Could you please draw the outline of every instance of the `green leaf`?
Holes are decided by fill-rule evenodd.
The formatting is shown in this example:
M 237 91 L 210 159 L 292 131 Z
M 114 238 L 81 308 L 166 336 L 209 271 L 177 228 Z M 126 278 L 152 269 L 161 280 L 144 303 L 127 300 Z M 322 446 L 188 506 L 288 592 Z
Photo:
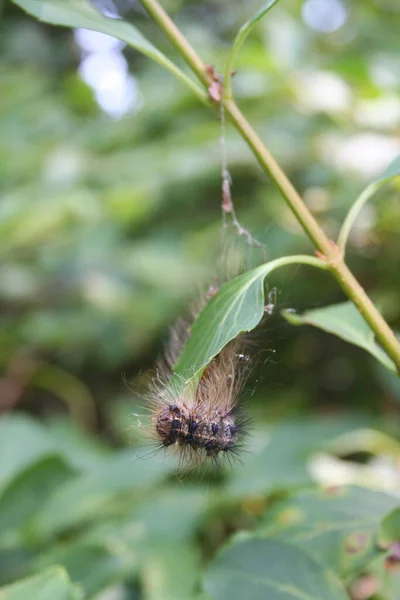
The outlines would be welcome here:
M 131 24 L 121 19 L 110 18 L 103 15 L 87 0 L 11 0 L 30 14 L 40 20 L 51 24 L 75 28 L 83 28 L 107 34 L 123 41 L 143 54 L 152 59 L 168 70 L 184 83 L 205 102 L 207 97 L 204 91 L 171 61 L 152 44 Z
M 231 96 L 231 73 L 233 70 L 235 60 L 241 47 L 253 28 L 279 0 L 268 0 L 240 29 L 234 41 L 230 55 L 229 55 L 225 72 L 224 82 L 226 95 Z
M 82 586 L 86 596 L 90 597 L 99 592 L 113 583 L 121 581 L 134 574 L 138 564 L 137 553 L 133 552 L 123 544 L 117 542 L 111 547 L 106 547 L 103 543 L 97 544 L 88 543 L 84 541 L 77 541 L 50 549 L 46 554 L 41 556 L 38 562 L 39 567 L 43 569 L 44 565 L 61 564 L 67 571 L 73 582 Z
M 327 445 L 338 436 L 365 425 L 365 419 L 348 418 L 347 420 L 298 420 L 294 422 L 286 422 L 277 426 L 267 435 L 264 429 L 261 433 L 261 440 L 262 446 L 256 451 L 252 451 L 243 457 L 244 468 L 240 465 L 234 466 L 229 475 L 229 479 L 226 488 L 226 494 L 231 498 L 247 497 L 253 494 L 263 494 L 276 490 L 292 489 L 297 486 L 309 484 L 313 481 L 309 467 L 309 459 L 314 452 L 326 449 Z
M 379 586 L 379 591 L 377 595 L 370 596 L 371 599 L 382 600 L 398 600 L 400 597 L 400 571 L 398 567 L 398 561 L 395 559 L 392 563 L 392 559 L 388 559 L 388 553 L 385 553 L 380 559 L 371 564 L 370 568 L 368 570 L 368 575 L 378 582 Z
M 41 569 L 48 564 L 61 564 L 66 568 L 73 582 L 79 583 L 90 598 L 111 584 L 130 579 L 139 574 L 144 583 L 147 598 L 164 600 L 175 598 L 181 600 L 188 600 L 198 581 L 200 572 L 200 561 L 198 553 L 192 544 L 181 539 L 170 539 L 162 532 L 149 538 L 146 526 L 138 517 L 130 521 L 112 522 L 99 524 L 94 530 L 90 530 L 84 537 L 75 542 L 57 545 L 41 556 L 37 564 Z M 179 577 L 176 569 L 179 564 Z M 167 520 L 168 515 L 164 513 Z
M 60 567 L 52 567 L 39 574 L 0 589 L 0 600 L 79 600 L 84 597 L 78 587 L 72 585 L 66 571 Z
M 346 302 L 319 309 L 312 310 L 301 315 L 297 315 L 288 311 L 283 311 L 283 315 L 290 324 L 297 325 L 311 325 L 333 334 L 350 343 L 364 349 L 384 365 L 389 370 L 397 373 L 396 367 L 392 361 L 382 349 L 378 345 L 375 340 L 374 333 L 354 305 L 350 302 Z
M 381 528 L 379 535 L 379 542 L 382 547 L 387 548 L 392 544 L 400 542 L 400 507 L 398 506 L 385 517 L 382 523 Z
M 152 492 L 151 497 L 146 496 L 140 501 L 132 505 L 132 501 L 126 514 L 122 515 L 118 514 L 112 520 L 102 521 L 91 527 L 90 531 L 86 534 L 85 539 L 91 542 L 101 542 L 106 543 L 110 546 L 118 540 L 136 551 L 141 551 L 148 545 L 155 546 L 163 539 L 175 544 L 183 543 L 190 539 L 203 519 L 210 504 L 210 490 L 199 487 L 186 487 L 175 490 L 162 486 L 159 492 Z
M 174 469 L 174 464 L 171 460 L 166 464 L 161 457 L 154 457 L 146 459 L 140 459 L 130 451 L 122 451 L 109 458 L 105 459 L 90 471 L 79 476 L 59 487 L 43 504 L 42 509 L 35 522 L 35 528 L 44 538 L 52 536 L 71 527 L 103 517 L 113 511 L 114 501 L 119 495 L 135 491 L 143 491 L 164 479 L 170 471 Z
M 385 570 L 382 577 L 384 585 L 384 589 L 382 591 L 382 596 L 378 596 L 379 600 L 383 599 L 386 600 L 397 600 L 400 596 L 400 571 L 394 566 L 389 570 Z
M 30 541 L 35 534 L 34 518 L 51 493 L 60 485 L 71 477 L 72 471 L 61 458 L 52 456 L 42 459 L 16 477 L 4 491 L 0 499 L 0 544 L 15 544 Z
M 165 538 L 159 539 L 157 543 L 150 547 L 147 556 L 144 558 L 140 576 L 145 590 L 147 600 L 190 600 L 194 599 L 200 576 L 200 562 L 199 550 L 192 545 L 184 542 L 176 543 Z
M 323 269 L 327 267 L 323 262 L 313 257 L 305 256 L 290 256 L 271 261 L 234 278 L 221 287 L 219 291 L 206 305 L 192 326 L 190 336 L 175 367 L 173 383 L 178 386 L 198 376 L 205 367 L 221 350 L 226 344 L 242 332 L 246 332 L 255 328 L 262 318 L 265 306 L 264 287 L 264 280 L 267 275 L 279 267 L 291 264 L 307 264 Z
M 111 449 L 102 443 L 98 436 L 90 435 L 73 420 L 54 417 L 46 421 L 46 429 L 50 437 L 54 440 L 54 444 L 61 456 L 65 458 L 72 467 L 79 471 L 92 471 L 97 465 L 101 465 L 106 457 L 111 454 Z M 132 410 L 129 416 L 129 419 L 132 415 Z
M 161 488 L 160 492 L 151 496 L 141 505 L 136 508 L 136 516 L 145 527 L 147 540 L 159 541 L 162 536 L 171 543 L 181 541 L 190 537 L 196 529 L 210 504 L 210 489 L 192 487 L 187 485 L 179 490 Z
M 388 494 L 355 486 L 351 486 L 344 488 L 335 488 L 324 490 L 313 489 L 300 491 L 278 505 L 275 509 L 266 511 L 260 533 L 291 542 L 300 546 L 316 558 L 331 568 L 342 578 L 352 575 L 362 570 L 381 553 L 377 545 L 378 534 L 383 517 L 398 504 L 398 499 Z
M 131 505 L 128 515 L 117 515 L 110 521 L 100 521 L 85 534 L 82 542 L 85 549 L 103 547 L 118 553 L 119 558 L 126 557 L 127 563 L 121 565 L 121 569 L 116 569 L 113 576 L 114 581 L 122 576 L 127 565 L 130 570 L 130 579 L 134 572 L 140 571 L 140 578 L 143 582 L 146 592 L 146 598 L 153 600 L 181 599 L 190 600 L 198 582 L 200 571 L 200 559 L 196 550 L 192 543 L 197 526 L 209 506 L 209 490 L 199 487 L 188 487 L 177 489 L 161 488 L 159 494 L 144 498 L 139 504 Z M 82 574 L 83 579 L 78 578 L 77 565 L 71 562 L 75 552 L 68 552 L 67 558 L 49 554 L 48 561 L 56 560 L 67 566 L 71 576 L 85 584 L 86 574 Z M 89 580 L 102 576 L 95 574 L 95 563 L 93 563 L 93 573 Z M 179 564 L 179 578 L 176 568 Z
M 46 430 L 40 423 L 26 416 L 16 415 L 10 415 L 1 419 L 0 426 L 0 489 L 5 486 L 16 476 L 39 459 L 47 455 L 53 455 L 56 451 L 56 446 Z
M 7 585 L 32 574 L 32 564 L 36 557 L 35 549 L 24 547 L 13 547 L 7 546 L 0 549 L 0 586 Z
M 398 155 L 380 177 L 371 183 L 360 195 L 354 202 L 345 219 L 338 237 L 338 246 L 344 253 L 345 250 L 350 231 L 362 208 L 369 199 L 371 199 L 378 189 L 395 178 L 400 176 L 400 155 Z
M 392 178 L 400 176 L 400 153 L 390 164 L 387 168 L 382 174 L 379 179 L 376 180 L 376 182 L 386 182 Z
M 205 574 L 204 583 L 205 590 L 212 600 L 241 600 L 245 598 L 250 600 L 349 600 L 340 582 L 330 570 L 318 562 L 301 549 L 293 545 L 276 540 L 249 539 L 240 543 L 236 543 L 222 552 L 211 565 Z

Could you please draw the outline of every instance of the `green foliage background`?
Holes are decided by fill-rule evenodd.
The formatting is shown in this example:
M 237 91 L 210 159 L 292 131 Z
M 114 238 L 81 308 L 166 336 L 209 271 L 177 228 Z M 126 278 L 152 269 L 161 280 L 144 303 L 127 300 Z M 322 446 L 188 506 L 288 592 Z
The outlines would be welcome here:
M 0 584 L 7 585 L 22 577 L 35 576 L 33 581 L 6 588 L 4 598 L 78 598 L 80 593 L 54 564 L 64 566 L 72 583 L 80 585 L 85 597 L 136 599 L 245 598 L 240 573 L 255 569 L 245 590 L 256 598 L 275 598 L 276 587 L 259 589 L 255 583 L 268 567 L 277 576 L 271 556 L 286 564 L 284 585 L 304 590 L 313 598 L 336 599 L 356 596 L 360 574 L 381 583 L 374 599 L 395 600 L 400 597 L 399 573 L 384 568 L 384 555 L 377 547 L 381 521 L 398 503 L 400 487 L 398 406 L 400 395 L 399 381 L 360 349 L 318 330 L 292 327 L 279 315 L 279 309 L 309 310 L 345 300 L 335 283 L 316 270 L 297 266 L 272 275 L 268 285 L 278 288 L 277 310 L 257 334 L 256 366 L 246 394 L 254 425 L 243 464 L 205 479 L 177 476 L 174 463 L 159 456 L 138 460 L 135 447 L 141 444 L 136 417 L 152 365 L 162 351 L 169 327 L 210 279 L 220 246 L 220 127 L 216 115 L 206 110 L 190 92 L 159 67 L 129 48 L 123 50 L 137 83 L 140 101 L 132 113 L 116 121 L 105 115 L 76 71 L 82 56 L 71 31 L 40 24 L 6 1 L 1 4 L 0 113 L 0 408 L 5 413 L 0 424 Z M 372 0 L 347 3 L 348 17 L 342 28 L 331 34 L 312 31 L 302 20 L 302 1 L 282 1 L 256 29 L 240 53 L 234 87 L 238 103 L 270 147 L 329 234 L 334 237 L 353 200 L 380 171 L 380 164 L 361 169 L 349 156 L 364 147 L 387 142 L 400 151 L 398 0 Z M 268 259 L 312 251 L 312 247 L 239 136 L 228 127 L 226 141 L 236 211 L 241 222 L 266 246 Z M 359 221 L 349 241 L 348 262 L 394 328 L 399 327 L 399 195 L 395 185 L 382 190 Z M 237 29 L 262 3 L 170 0 L 163 3 L 203 58 L 221 72 Z M 164 52 L 181 64 L 158 29 L 135 4 L 125 15 Z M 309 100 L 317 81 L 316 71 L 332 75 L 347 100 L 337 107 L 328 102 L 332 91 L 319 92 L 318 104 Z M 320 489 L 323 484 L 352 484 L 332 498 Z M 316 574 L 312 584 L 301 580 L 305 568 Z M 233 566 L 233 576 L 222 577 Z M 233 235 L 239 249 L 244 243 Z

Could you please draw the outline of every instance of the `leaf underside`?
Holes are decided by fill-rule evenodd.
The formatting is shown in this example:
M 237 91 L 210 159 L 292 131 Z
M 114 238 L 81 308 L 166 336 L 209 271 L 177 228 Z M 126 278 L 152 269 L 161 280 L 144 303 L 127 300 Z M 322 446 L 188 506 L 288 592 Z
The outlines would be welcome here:
M 362 348 L 368 352 L 388 369 L 396 373 L 397 371 L 396 366 L 379 345 L 375 341 L 374 333 L 354 305 L 350 302 L 345 302 L 318 309 L 312 310 L 299 315 L 286 311 L 281 312 L 288 322 L 294 325 L 310 325 L 316 327 L 334 335 L 352 344 Z

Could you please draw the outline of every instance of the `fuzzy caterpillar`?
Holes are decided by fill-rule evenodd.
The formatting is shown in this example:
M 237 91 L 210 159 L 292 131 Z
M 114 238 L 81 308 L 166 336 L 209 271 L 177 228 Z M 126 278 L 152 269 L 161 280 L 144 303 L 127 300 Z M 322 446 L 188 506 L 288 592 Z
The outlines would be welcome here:
M 176 454 L 182 467 L 194 468 L 205 461 L 217 465 L 226 460 L 230 463 L 234 459 L 239 457 L 246 433 L 246 418 L 240 398 L 249 370 L 250 358 L 243 353 L 246 344 L 244 335 L 239 336 L 224 347 L 207 366 L 197 384 L 189 385 L 184 391 L 176 389 L 171 383 L 173 367 L 190 333 L 188 324 L 179 323 L 171 332 L 171 337 L 163 361 L 159 363 L 158 374 L 153 380 L 147 397 L 151 415 L 151 435 L 156 441 L 159 448 L 171 450 Z M 214 295 L 214 290 L 207 296 Z

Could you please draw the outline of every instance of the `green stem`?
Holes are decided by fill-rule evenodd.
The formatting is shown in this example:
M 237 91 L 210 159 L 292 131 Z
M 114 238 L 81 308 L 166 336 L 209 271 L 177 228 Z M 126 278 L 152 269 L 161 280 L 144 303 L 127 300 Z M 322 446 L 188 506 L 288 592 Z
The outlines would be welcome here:
M 197 82 L 186 75 L 182 70 L 177 67 L 170 61 L 168 62 L 159 60 L 158 63 L 164 66 L 172 73 L 198 97 L 201 101 L 201 102 L 207 106 L 210 106 L 210 102 L 207 93 L 203 89 Z
M 329 270 L 329 267 L 325 261 L 313 256 L 307 255 L 291 255 L 278 258 L 254 268 L 253 271 L 256 278 L 260 273 L 265 277 L 272 272 L 285 266 L 297 264 L 309 265 L 322 270 Z
M 235 61 L 240 49 L 255 25 L 262 19 L 265 15 L 279 0 L 268 0 L 251 19 L 244 24 L 240 29 L 235 39 L 230 53 L 227 60 L 224 77 L 224 99 L 232 99 L 232 92 L 231 79 Z
M 335 244 L 331 242 L 320 227 L 287 177 L 237 106 L 231 99 L 224 102 L 226 112 L 230 117 L 233 123 L 253 151 L 264 171 L 268 173 L 280 191 L 306 233 L 320 253 L 324 256 L 331 271 L 346 294 L 354 303 L 375 334 L 377 339 L 387 353 L 392 359 L 400 373 L 400 343 L 386 322 L 355 277 L 345 263 L 342 252 Z
M 332 246 L 329 240 L 312 215 L 287 177 L 242 113 L 233 100 L 226 100 L 224 103 L 226 114 L 228 114 L 233 124 L 247 142 L 263 169 L 271 178 L 292 210 L 305 231 L 317 249 L 327 257 L 332 254 Z
M 164 32 L 171 43 L 203 84 L 208 88 L 210 81 L 206 71 L 204 63 L 168 15 L 156 0 L 140 0 L 141 3 Z
M 228 57 L 225 69 L 224 78 L 224 100 L 233 100 L 232 86 L 232 82 L 231 82 L 234 65 L 237 56 L 250 30 L 246 28 L 241 28 L 236 38 L 231 52 Z
M 373 331 L 384 349 L 394 362 L 400 373 L 400 343 L 386 322 L 355 277 L 344 262 L 343 254 L 335 243 L 328 238 L 311 213 L 290 181 L 242 113 L 232 98 L 223 98 L 225 111 L 229 116 L 232 123 L 246 141 L 263 169 L 271 178 L 281 193 L 306 233 L 315 246 L 346 295 L 351 299 Z M 203 62 L 156 0 L 140 0 L 142 4 L 148 11 L 161 28 L 178 51 L 206 88 L 209 87 L 210 82 Z
M 344 255 L 349 234 L 357 218 L 359 213 L 365 204 L 375 193 L 380 187 L 391 180 L 391 176 L 371 184 L 364 190 L 353 204 L 346 217 L 341 228 L 338 238 L 338 246 Z

